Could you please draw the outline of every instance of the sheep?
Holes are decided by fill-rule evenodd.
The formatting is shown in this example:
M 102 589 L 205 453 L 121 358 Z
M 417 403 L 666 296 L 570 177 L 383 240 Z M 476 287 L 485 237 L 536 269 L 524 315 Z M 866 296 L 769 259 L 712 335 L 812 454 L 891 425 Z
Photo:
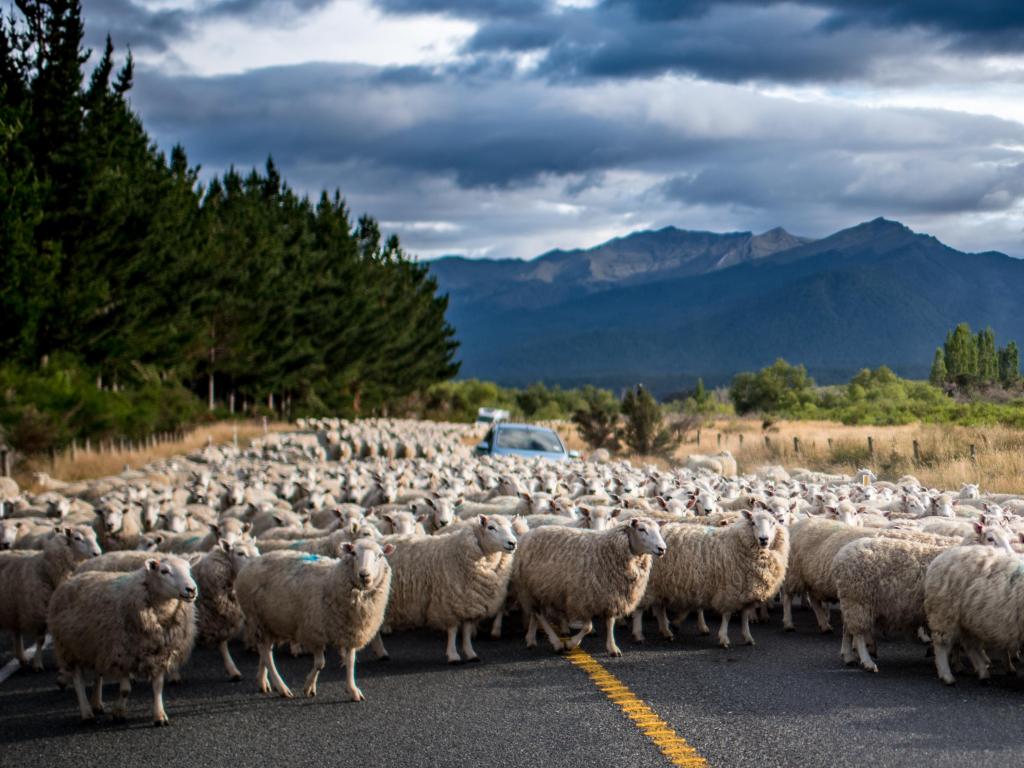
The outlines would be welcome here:
M 232 542 L 220 540 L 217 546 L 199 558 L 192 566 L 192 574 L 199 588 L 197 635 L 198 641 L 205 645 L 216 645 L 221 655 L 225 670 L 230 680 L 236 682 L 241 680 L 241 675 L 230 653 L 228 641 L 237 635 L 242 626 L 244 617 L 235 592 L 235 581 L 240 570 L 261 555 L 255 544 L 248 541 Z
M 543 628 L 556 652 L 575 649 L 593 628 L 592 617 L 604 617 L 606 625 L 606 649 L 610 656 L 621 657 L 621 651 L 615 641 L 614 630 L 616 620 L 632 612 L 643 597 L 651 570 L 652 555 L 664 556 L 666 545 L 655 522 L 648 518 L 632 518 L 629 522 L 600 532 L 557 526 L 537 528 L 524 535 L 513 567 L 512 590 L 530 624 L 526 638 L 527 648 L 535 647 L 537 623 Z M 583 622 L 583 627 L 577 634 L 563 642 L 548 622 L 549 612 L 562 620 Z
M 21 530 L 24 526 L 23 521 L 19 520 L 2 520 L 0 523 L 0 551 L 13 549 Z
M 446 658 L 449 664 L 458 664 L 463 661 L 456 647 L 456 635 L 461 630 L 462 650 L 467 662 L 480 661 L 472 645 L 472 631 L 477 621 L 496 614 L 505 602 L 512 565 L 512 554 L 518 547 L 509 519 L 480 515 L 475 524 L 460 526 L 447 535 L 424 537 L 394 537 L 398 549 L 391 560 L 392 588 L 385 623 L 394 630 L 427 627 L 447 631 Z M 374 640 L 378 656 L 387 655 L 379 636 Z
M 842 547 L 832 561 L 843 620 L 842 658 L 848 665 L 859 660 L 865 670 L 876 673 L 878 669 L 869 652 L 868 645 L 877 625 L 886 631 L 912 631 L 926 624 L 924 608 L 924 576 L 928 566 L 946 547 L 903 540 L 882 538 L 867 538 L 851 542 Z
M 941 680 L 951 686 L 955 681 L 949 663 L 949 653 L 957 642 L 964 647 L 980 679 L 989 678 L 988 660 L 984 652 L 986 646 L 1015 654 L 1024 641 L 1024 564 L 1018 555 L 1008 555 L 992 547 L 959 547 L 940 554 L 930 563 L 924 581 L 924 610 L 932 637 L 936 669 Z
M 41 552 L 16 550 L 0 553 L 0 617 L 0 630 L 12 631 L 15 656 L 23 668 L 28 666 L 22 637 L 27 635 L 37 642 L 31 668 L 39 672 L 43 669 L 43 648 L 47 627 L 47 612 L 54 590 L 71 575 L 77 563 L 99 555 L 101 551 L 94 531 L 87 526 L 65 527 L 61 528 L 47 540 Z
M 313 651 L 313 666 L 305 681 L 304 692 L 307 697 L 316 697 L 319 673 L 325 666 L 324 650 L 329 644 L 338 646 L 346 669 L 346 694 L 351 701 L 364 701 L 365 697 L 355 682 L 356 652 L 377 635 L 388 603 L 393 571 L 385 558 L 396 552 L 393 545 L 380 546 L 369 538 L 343 545 L 341 559 L 322 558 L 316 555 L 287 552 L 268 553 L 242 568 L 234 582 L 238 600 L 252 631 L 260 653 L 258 684 L 261 692 L 269 694 L 271 682 L 281 697 L 292 698 L 293 694 L 277 670 L 273 656 L 274 644 L 287 641 L 296 642 Z
M 94 526 L 98 535 L 99 543 L 104 551 L 131 550 L 137 548 L 139 538 L 143 531 L 139 511 L 133 507 L 125 508 L 112 504 L 95 511 L 96 519 Z
M 725 450 L 713 455 L 691 454 L 686 461 L 686 468 L 694 471 L 707 470 L 719 475 L 735 477 L 737 473 L 737 464 L 730 451 Z
M 175 555 L 147 559 L 143 567 L 130 573 L 89 572 L 73 576 L 54 591 L 48 615 L 56 655 L 62 670 L 71 672 L 83 722 L 92 721 L 97 711 L 103 712 L 102 688 L 104 676 L 119 679 L 119 698 L 112 713 L 117 721 L 126 717 L 131 677 L 148 678 L 152 682 L 154 726 L 167 726 L 169 722 L 163 703 L 164 675 L 182 664 L 191 652 L 195 631 L 194 603 L 197 596 L 197 587 L 190 574 L 188 563 Z M 91 700 L 86 698 L 82 670 L 91 668 L 96 675 Z
M 686 611 L 712 608 L 723 617 L 717 641 L 722 648 L 729 648 L 728 625 L 732 613 L 741 612 L 742 635 L 747 645 L 755 645 L 749 629 L 749 618 L 752 607 L 772 598 L 783 584 L 789 552 L 788 532 L 770 512 L 761 510 L 743 512 L 743 519 L 726 528 L 702 527 L 684 524 L 669 524 L 661 529 L 669 552 L 654 563 L 645 595 L 633 615 L 633 638 L 643 643 L 642 620 L 643 608 L 654 606 L 662 636 L 671 640 L 672 634 L 665 610 L 670 607 Z
M 426 497 L 421 500 L 413 502 L 411 509 L 417 516 L 417 521 L 422 524 L 427 533 L 435 533 L 454 521 L 453 501 L 442 497 Z

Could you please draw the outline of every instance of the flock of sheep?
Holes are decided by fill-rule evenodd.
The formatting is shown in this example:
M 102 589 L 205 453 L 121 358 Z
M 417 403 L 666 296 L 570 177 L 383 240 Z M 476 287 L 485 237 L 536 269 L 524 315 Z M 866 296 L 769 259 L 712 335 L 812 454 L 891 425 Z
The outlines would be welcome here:
M 851 478 L 769 466 L 739 477 L 732 455 L 691 456 L 685 466 L 666 472 L 599 457 L 563 463 L 472 455 L 470 426 L 393 420 L 310 420 L 293 433 L 267 435 L 246 449 L 221 445 L 95 481 L 67 484 L 40 477 L 47 490 L 33 495 L 0 477 L 0 630 L 12 632 L 14 653 L 22 666 L 42 670 L 45 637 L 52 636 L 60 686 L 73 685 L 84 721 L 103 711 L 103 681 L 120 684 L 113 717 L 125 718 L 132 679 L 151 681 L 155 724 L 168 724 L 162 696 L 165 679 L 178 679 L 196 642 L 218 647 L 229 679 L 241 679 L 228 644 L 237 639 L 259 654 L 258 690 L 293 697 L 273 658 L 276 645 L 312 657 L 302 693 L 314 697 L 328 648 L 341 652 L 349 700 L 364 700 L 355 678 L 357 651 L 368 646 L 377 658 L 388 657 L 382 636 L 425 626 L 445 632 L 448 663 L 479 661 L 472 640 L 479 630 L 500 638 L 505 615 L 521 611 L 528 648 L 542 629 L 555 651 L 573 650 L 600 621 L 609 655 L 622 655 L 615 638 L 617 623 L 630 619 L 633 640 L 643 642 L 643 614 L 652 611 L 662 638 L 690 612 L 706 635 L 705 611 L 721 616 L 717 643 L 728 648 L 730 620 L 739 617 L 743 642 L 754 645 L 750 622 L 767 620 L 770 606 L 781 600 L 784 628 L 791 631 L 793 598 L 812 608 L 821 631 L 830 631 L 834 605 L 842 614 L 842 659 L 876 672 L 876 642 L 894 633 L 910 633 L 933 645 L 938 676 L 950 684 L 962 652 L 980 678 L 988 677 L 993 654 L 1011 671 L 1024 638 L 1024 497 L 981 494 L 975 485 L 951 494 L 923 487 L 913 476 L 881 483 L 866 469 Z

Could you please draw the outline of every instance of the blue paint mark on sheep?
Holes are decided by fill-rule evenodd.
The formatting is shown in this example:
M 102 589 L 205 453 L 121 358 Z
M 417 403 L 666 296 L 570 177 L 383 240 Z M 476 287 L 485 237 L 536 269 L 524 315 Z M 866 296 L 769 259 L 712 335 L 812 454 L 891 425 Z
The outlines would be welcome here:
M 297 540 L 296 542 L 289 546 L 290 549 L 295 550 L 299 549 L 306 544 L 306 540 Z
M 319 555 L 313 554 L 305 554 L 300 559 L 304 562 L 317 562 L 321 559 Z
M 194 536 L 189 538 L 185 542 L 185 546 L 190 546 L 197 543 L 202 539 L 198 536 Z

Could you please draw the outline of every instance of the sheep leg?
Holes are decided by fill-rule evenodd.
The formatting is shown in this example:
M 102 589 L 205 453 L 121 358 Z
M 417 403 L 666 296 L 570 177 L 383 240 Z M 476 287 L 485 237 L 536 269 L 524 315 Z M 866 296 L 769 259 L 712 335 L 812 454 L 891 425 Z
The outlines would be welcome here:
M 526 647 L 531 649 L 536 647 L 536 636 L 538 628 L 538 623 L 535 615 L 531 613 L 529 618 L 526 636 Z
M 955 679 L 950 668 L 949 656 L 952 644 L 947 640 L 937 637 L 933 632 L 934 659 L 936 668 L 938 675 L 947 685 L 951 685 L 955 683 Z
M 642 609 L 638 608 L 634 610 L 632 617 L 632 639 L 637 643 L 643 643 L 645 639 L 643 631 L 643 613 Z
M 606 620 L 606 649 L 609 655 L 613 657 L 621 657 L 622 653 L 615 641 L 614 631 L 615 629 L 615 617 L 608 617 Z
M 457 649 L 456 642 L 459 628 L 458 624 L 447 628 L 447 635 L 446 656 L 449 664 L 461 664 L 462 660 Z
M 264 642 L 260 647 L 261 662 L 269 674 L 270 680 L 273 687 L 282 697 L 289 698 L 293 698 L 293 694 L 281 677 L 276 667 L 273 654 L 273 645 Z
M 917 629 L 917 636 L 921 642 L 926 644 L 931 642 L 931 637 L 928 632 L 924 626 L 919 626 Z
M 90 722 L 94 720 L 94 714 L 89 703 L 88 697 L 86 695 L 81 669 L 76 667 L 73 674 L 73 682 L 80 709 L 82 722 Z
M 346 690 L 350 701 L 357 702 L 365 701 L 365 697 L 362 692 L 357 686 L 355 680 L 356 648 L 343 649 L 343 659 L 346 670 Z
M 236 682 L 241 680 L 242 676 L 235 663 L 231 655 L 227 640 L 224 640 L 219 643 L 219 648 L 225 669 L 231 681 Z
M 378 632 L 371 641 L 371 648 L 377 660 L 384 661 L 388 661 L 390 658 L 388 652 L 385 647 L 382 640 L 381 634 Z
M 122 721 L 126 719 L 127 715 L 127 708 L 131 687 L 130 677 L 120 678 L 119 685 L 119 694 L 117 702 L 113 710 L 113 719 L 116 721 Z
M 593 630 L 593 624 L 591 620 L 587 620 L 578 632 L 565 643 L 565 647 L 570 650 L 578 648 L 581 643 L 583 638 Z
M 824 633 L 832 632 L 832 628 L 829 620 L 829 612 L 826 610 L 825 605 L 812 596 L 808 595 L 808 601 L 814 613 L 818 623 L 820 631 Z
M 744 640 L 747 645 L 754 646 L 755 642 L 751 634 L 749 625 L 751 616 L 756 609 L 754 608 L 746 608 L 741 613 L 741 634 Z
M 95 674 L 90 703 L 91 707 L 95 713 L 104 713 L 104 707 L 102 698 L 103 678 L 100 674 Z
M 555 652 L 562 652 L 565 648 L 561 640 L 547 619 L 543 614 L 538 613 L 534 615 L 547 636 Z
M 257 674 L 258 686 L 260 693 L 267 694 L 271 692 L 267 668 L 265 664 L 263 656 L 261 652 L 259 661 Z
M 13 632 L 14 651 L 15 655 L 21 667 L 25 668 L 29 666 L 29 661 L 25 654 L 25 650 L 22 635 L 17 631 Z
M 721 616 L 722 618 L 718 634 L 718 643 L 721 648 L 728 649 L 730 646 L 728 631 L 728 625 L 731 618 L 731 612 L 723 612 Z
M 494 618 L 490 632 L 490 637 L 497 640 L 501 638 L 504 612 L 503 610 L 499 610 Z
M 1006 652 L 1006 672 L 1008 675 L 1015 674 L 1017 670 L 1014 662 L 1016 653 L 1008 650 Z
M 169 720 L 165 711 L 163 701 L 164 675 L 162 672 L 154 676 L 152 680 L 153 710 L 154 725 L 158 727 L 169 725 Z
M 854 635 L 854 642 L 861 665 L 864 669 L 870 672 L 878 672 L 878 667 L 872 659 L 868 649 L 866 640 L 863 634 L 858 633 Z
M 978 676 L 979 680 L 986 680 L 990 678 L 989 667 L 989 661 L 981 648 L 975 642 L 965 643 L 965 649 L 970 660 Z
M 697 626 L 699 634 L 705 636 L 710 635 L 710 630 L 706 622 L 703 609 L 697 610 Z
M 44 671 L 43 658 L 43 649 L 45 642 L 45 631 L 36 637 L 35 646 L 35 652 L 32 663 L 32 667 L 33 671 Z
M 313 666 L 307 676 L 304 687 L 304 692 L 307 697 L 315 697 L 317 694 L 317 684 L 319 675 L 325 664 L 324 647 L 316 647 L 313 652 Z
M 788 632 L 795 631 L 795 627 L 793 623 L 792 615 L 793 597 L 788 591 L 783 590 L 782 594 L 783 614 L 783 623 L 784 631 Z
M 475 623 L 471 621 L 467 621 L 462 624 L 462 632 L 461 636 L 462 644 L 462 651 L 467 662 L 479 662 L 480 660 L 472 645 L 472 635 Z
M 853 648 L 852 634 L 844 627 L 842 635 L 841 656 L 844 663 L 848 665 L 855 663 L 857 660 L 857 656 Z
M 666 608 L 664 604 L 657 604 L 654 609 L 661 637 L 666 640 L 674 640 L 674 633 L 672 632 L 671 625 L 669 621 Z

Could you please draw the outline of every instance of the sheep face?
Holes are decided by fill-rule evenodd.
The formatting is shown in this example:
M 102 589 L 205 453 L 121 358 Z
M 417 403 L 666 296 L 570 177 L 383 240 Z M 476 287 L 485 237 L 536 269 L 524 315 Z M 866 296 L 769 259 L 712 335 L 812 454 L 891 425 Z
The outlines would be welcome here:
M 150 594 L 157 598 L 168 599 L 179 599 L 189 602 L 193 602 L 198 594 L 197 586 L 191 575 L 190 568 L 186 560 L 177 557 L 170 556 L 162 558 L 153 558 L 145 561 L 146 584 Z
M 116 534 L 122 530 L 124 522 L 124 511 L 119 507 L 108 507 L 104 509 L 97 510 L 97 514 L 101 517 L 104 530 L 109 534 Z
M 480 515 L 478 520 L 479 524 L 476 528 L 477 534 L 477 539 L 482 551 L 486 554 L 490 554 L 498 552 L 514 552 L 517 546 L 517 539 L 512 529 L 510 521 L 503 517 Z
M 767 511 L 758 510 L 754 511 L 744 510 L 743 515 L 749 526 L 753 539 L 760 548 L 767 549 L 773 544 L 778 531 L 778 523 L 774 515 Z
M 980 498 L 980 487 L 976 484 L 962 483 L 959 494 L 959 498 L 967 500 L 976 499 Z
M 904 500 L 904 510 L 906 514 L 912 517 L 924 517 L 927 513 L 926 507 L 923 501 L 915 495 L 907 495 Z
M 13 548 L 22 524 L 20 521 L 4 521 L 0 527 L 0 551 Z
M 260 554 L 256 544 L 250 541 L 242 541 L 233 544 L 225 540 L 219 540 L 218 545 L 222 551 L 228 553 L 231 564 L 232 573 L 236 576 L 241 569 L 248 563 L 259 556 Z
M 1012 545 L 1014 535 L 1000 524 L 986 524 L 983 522 L 979 521 L 974 523 L 974 532 L 979 544 L 995 548 L 1008 554 L 1013 556 L 1014 552 Z
M 158 525 L 160 514 L 160 503 L 152 499 L 146 502 L 142 509 L 140 517 L 143 526 L 145 530 L 154 530 Z
M 100 555 L 101 549 L 97 540 L 95 531 L 87 526 L 76 526 L 74 527 L 66 527 L 60 530 L 64 537 L 76 560 L 81 561 Z
M 364 590 L 374 588 L 378 586 L 386 573 L 386 564 L 385 557 L 391 554 L 395 549 L 394 545 L 388 544 L 382 548 L 374 541 L 370 539 L 362 539 L 355 542 L 347 542 L 342 548 L 342 558 L 347 567 L 351 583 L 358 589 Z
M 188 527 L 187 514 L 183 511 L 177 510 L 166 513 L 162 515 L 164 522 L 163 528 L 169 532 L 178 533 L 182 533 L 186 531 Z
M 389 526 L 391 534 L 404 535 L 410 535 L 416 532 L 417 521 L 410 513 L 404 512 L 397 512 L 383 515 L 383 520 Z
M 577 511 L 586 523 L 586 527 L 595 531 L 603 531 L 607 529 L 614 519 L 618 517 L 621 511 L 619 508 L 610 510 L 606 507 L 590 508 L 591 507 L 580 506 Z
M 694 510 L 698 516 L 705 516 L 719 512 L 720 508 L 715 494 L 709 491 L 701 490 L 694 498 Z
M 159 546 L 163 543 L 164 537 L 159 534 L 147 534 L 140 537 L 136 550 L 148 552 L 155 552 L 159 550 Z
M 48 511 L 48 516 L 63 519 L 71 512 L 71 504 L 68 499 L 63 497 L 49 502 L 47 507 Z
M 430 510 L 422 522 L 429 522 L 433 530 L 438 530 L 452 523 L 454 519 L 453 505 L 450 499 L 444 498 L 433 499 L 428 497 L 425 501 Z
M 624 526 L 629 540 L 630 551 L 635 555 L 641 555 L 648 554 L 660 557 L 668 550 L 657 523 L 649 518 L 634 518 L 629 521 L 628 525 Z
M 952 500 L 949 496 L 944 494 L 932 500 L 932 515 L 947 518 L 955 518 L 956 516 Z

